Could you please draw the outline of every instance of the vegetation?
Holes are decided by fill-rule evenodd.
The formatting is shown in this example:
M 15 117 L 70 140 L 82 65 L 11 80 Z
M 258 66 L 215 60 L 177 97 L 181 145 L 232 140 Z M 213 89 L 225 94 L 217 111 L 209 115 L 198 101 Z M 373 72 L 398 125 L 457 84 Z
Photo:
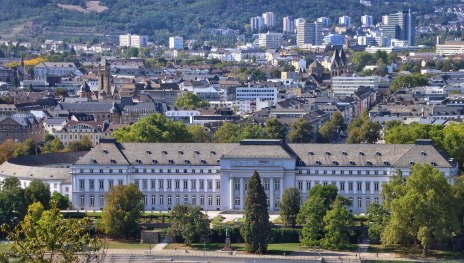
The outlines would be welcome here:
M 460 231 L 460 217 L 462 210 L 460 195 L 455 193 L 462 192 L 451 188 L 446 179 L 437 169 L 427 164 L 417 164 L 412 167 L 410 176 L 404 180 L 400 172 L 395 176 L 391 182 L 386 185 L 382 190 L 382 197 L 384 200 L 384 209 L 389 216 L 382 219 L 386 224 L 381 233 L 381 239 L 382 243 L 388 246 L 399 244 L 406 245 L 410 245 L 420 243 L 422 247 L 424 255 L 427 255 L 430 247 L 433 243 L 447 240 Z
M 226 122 L 218 129 L 214 135 L 215 142 L 220 143 L 235 143 L 241 140 L 246 139 L 265 139 L 269 138 L 269 137 L 265 129 L 258 125 L 248 124 L 239 125 Z
M 392 93 L 402 88 L 412 88 L 427 85 L 428 81 L 428 77 L 426 75 L 422 75 L 419 73 L 414 73 L 410 75 L 401 75 L 396 77 L 392 82 L 390 86 L 390 90 Z
M 377 122 L 372 122 L 369 118 L 367 111 L 362 111 L 358 117 L 352 120 L 348 127 L 348 136 L 347 143 L 375 143 L 379 139 L 380 135 L 381 125 Z
M 168 231 L 171 237 L 181 237 L 183 240 L 185 245 L 189 246 L 195 242 L 202 242 L 207 240 L 209 233 L 209 224 L 207 215 L 203 214 L 200 207 L 192 207 L 188 205 L 178 205 L 173 208 L 171 215 L 171 225 Z
M 119 185 L 114 187 L 107 192 L 105 196 L 105 206 L 102 217 L 102 224 L 106 234 L 113 236 L 123 236 L 127 239 L 135 234 L 138 228 L 138 220 L 141 216 L 144 209 L 143 196 L 139 189 L 133 184 L 126 185 Z
M 190 92 L 187 92 L 177 99 L 175 103 L 175 107 L 179 109 L 201 108 L 207 108 L 209 105 L 208 101 L 203 100 L 201 99 L 196 95 Z
M 264 129 L 267 134 L 268 139 L 286 139 L 287 129 L 284 124 L 283 124 L 276 119 L 278 118 L 271 118 L 266 121 L 265 129 L 264 127 Z
M 286 188 L 282 195 L 282 199 L 280 203 L 280 215 L 285 226 L 290 226 L 294 228 L 296 224 L 297 218 L 300 208 L 300 200 L 301 198 L 299 190 L 296 188 Z
M 26 202 L 29 205 L 36 202 L 40 202 L 45 208 L 48 208 L 50 203 L 50 199 L 51 197 L 49 185 L 37 179 L 33 179 L 25 190 L 24 194 Z
M 289 140 L 293 143 L 307 143 L 312 142 L 314 138 L 313 129 L 312 125 L 305 119 L 301 117 L 300 116 L 297 121 L 292 123 L 289 135 Z
M 267 197 L 265 193 L 264 188 L 261 182 L 261 178 L 256 170 L 251 177 L 247 185 L 247 189 L 248 193 L 246 198 L 245 207 L 245 221 L 242 226 L 241 233 L 245 241 L 247 251 L 253 253 L 261 254 L 267 251 L 270 233 L 270 229 L 269 216 L 267 206 Z
M 0 182 L 0 224 L 7 224 L 14 225 L 23 219 L 26 213 L 27 207 L 26 200 L 24 195 L 24 191 L 21 187 L 19 179 L 11 177 L 13 178 L 7 178 Z
M 63 210 L 70 208 L 70 202 L 67 196 L 64 196 L 58 192 L 57 193 L 56 191 L 52 193 L 50 200 L 55 203 L 58 209 Z
M 346 208 L 342 197 L 337 197 L 331 207 L 331 210 L 327 211 L 326 215 L 325 215 L 323 220 L 325 225 L 324 227 L 325 235 L 322 241 L 322 246 L 326 248 L 336 249 L 345 248 L 350 244 L 351 228 L 353 221 L 353 217 Z
M 343 130 L 344 130 L 345 126 L 344 119 L 341 113 L 339 112 L 335 112 L 331 117 L 331 119 L 323 124 L 320 128 L 319 131 L 319 142 L 325 142 L 330 143 L 336 140 L 339 132 Z
M 21 262 L 84 262 L 88 255 L 93 255 L 100 249 L 101 245 L 100 240 L 91 238 L 86 228 L 88 223 L 88 219 L 74 220 L 64 219 L 58 208 L 53 203 L 50 210 L 46 210 L 41 203 L 37 202 L 29 206 L 27 214 L 22 222 L 13 228 L 7 225 L 2 225 L 2 231 L 8 234 L 8 239 L 14 242 L 11 248 L 12 253 L 18 257 Z
M 199 125 L 189 125 L 191 126 L 187 126 L 187 130 L 191 136 L 191 138 L 192 142 L 201 143 L 208 143 L 212 141 L 212 137 L 209 133 L 207 129 L 203 126 Z

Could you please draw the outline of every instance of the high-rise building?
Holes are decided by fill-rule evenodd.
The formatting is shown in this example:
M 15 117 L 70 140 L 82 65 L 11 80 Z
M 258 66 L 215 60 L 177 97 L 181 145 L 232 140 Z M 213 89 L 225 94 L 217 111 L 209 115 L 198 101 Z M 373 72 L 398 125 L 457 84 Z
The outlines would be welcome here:
M 119 38 L 119 46 L 122 47 L 133 47 L 137 48 L 144 47 L 147 45 L 148 41 L 148 37 L 144 35 L 137 35 L 127 34 L 125 35 L 120 35 Z
M 259 47 L 270 48 L 277 48 L 281 47 L 282 43 L 282 34 L 280 33 L 274 33 L 266 32 L 268 33 L 263 33 L 259 34 L 259 38 L 258 41 Z
M 339 24 L 342 25 L 351 26 L 352 18 L 348 16 L 341 16 L 343 17 L 339 17 Z
M 416 32 L 415 28 L 416 22 L 416 15 L 412 13 L 409 9 L 408 11 L 404 11 L 393 14 L 388 15 L 388 23 L 382 27 L 383 34 L 399 40 L 405 40 L 411 46 L 415 46 L 415 38 Z
M 183 37 L 178 36 L 174 36 L 169 38 L 169 48 L 172 49 L 183 49 L 184 47 L 183 41 Z
M 369 15 L 365 15 L 361 16 L 361 22 L 363 27 L 369 27 L 373 26 L 374 22 L 373 21 L 373 17 Z
M 306 21 L 303 23 L 299 23 L 297 29 L 297 46 L 302 46 L 306 44 L 317 45 L 322 45 L 323 36 L 322 31 L 322 24 L 316 21 L 312 22 L 306 22 Z
M 286 33 L 293 33 L 295 30 L 295 22 L 293 16 L 287 16 L 283 17 L 283 32 Z
M 384 15 L 383 17 L 382 15 L 382 23 L 383 25 L 387 25 L 389 21 L 388 15 Z
M 305 23 L 306 20 L 302 18 L 298 18 L 294 20 L 295 29 L 295 33 L 297 33 L 298 29 L 299 26 Z
M 265 12 L 267 13 L 263 13 L 262 16 L 264 20 L 264 25 L 268 27 L 269 28 L 274 28 L 276 24 L 275 14 L 272 12 Z
M 329 27 L 330 23 L 330 19 L 327 17 L 319 17 L 318 19 L 317 17 L 317 22 L 321 23 L 323 27 Z
M 251 29 L 252 32 L 259 31 L 264 27 L 264 18 L 261 16 L 255 16 L 257 17 L 253 17 L 250 19 Z

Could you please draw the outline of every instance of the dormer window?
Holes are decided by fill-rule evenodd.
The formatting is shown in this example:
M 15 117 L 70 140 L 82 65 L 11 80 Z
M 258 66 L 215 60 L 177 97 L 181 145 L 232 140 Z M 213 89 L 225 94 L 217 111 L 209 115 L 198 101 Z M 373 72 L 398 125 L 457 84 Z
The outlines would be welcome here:
M 428 154 L 424 151 L 421 151 L 421 155 L 426 156 Z
M 343 151 L 342 154 L 343 155 L 347 156 L 349 154 L 345 151 Z
M 109 153 L 107 149 L 105 149 L 104 148 L 103 153 L 108 154 Z
M 112 159 L 109 161 L 113 164 L 116 164 L 117 163 L 116 160 Z
M 97 160 L 95 159 L 91 159 L 91 163 L 97 163 Z
M 184 160 L 185 165 L 186 164 L 190 164 L 190 161 L 188 160 Z
M 331 162 L 334 164 L 332 165 L 338 165 L 340 164 L 336 161 Z
M 382 162 L 385 164 L 383 165 L 389 166 L 391 164 L 387 161 Z
M 351 164 L 349 165 L 355 165 L 357 164 L 353 161 L 348 162 Z
M 377 156 L 381 156 L 382 155 L 380 151 L 379 153 L 377 150 L 376 154 Z
M 365 156 L 365 153 L 361 151 L 360 150 L 359 155 L 364 156 Z
M 315 165 L 319 165 L 323 164 L 319 161 L 314 162 L 317 164 Z
M 217 162 L 219 165 L 221 161 L 220 160 L 219 158 L 217 161 Z
M 168 153 L 165 149 L 164 151 L 163 149 L 162 154 L 167 155 Z
M 200 153 L 200 151 L 199 150 L 195 150 L 194 153 L 199 155 Z
M 211 153 L 212 154 L 216 154 L 216 151 L 215 150 L 211 150 L 210 154 Z
M 183 150 L 179 150 L 178 153 L 179 154 L 183 155 L 184 154 Z
M 314 154 L 314 152 L 310 151 L 309 150 L 308 155 L 309 155 L 313 156 Z
M 365 162 L 368 164 L 366 165 L 372 166 L 374 164 L 370 161 Z
M 432 166 L 437 166 L 437 163 L 433 161 L 431 163 Z
M 136 163 L 141 164 L 142 164 L 142 161 L 138 159 L 137 158 Z
M 153 159 L 152 162 L 153 164 L 157 164 L 158 162 L 158 161 Z
M 324 153 L 329 156 L 332 154 L 329 152 Z
M 168 161 L 170 164 L 174 164 L 174 160 L 170 160 Z
M 201 160 L 201 164 L 206 164 L 207 163 L 206 160 Z
M 409 163 L 410 165 L 414 165 L 415 163 L 415 162 L 411 160 Z
M 153 153 L 149 150 L 147 150 L 146 152 L 147 154 L 151 154 Z

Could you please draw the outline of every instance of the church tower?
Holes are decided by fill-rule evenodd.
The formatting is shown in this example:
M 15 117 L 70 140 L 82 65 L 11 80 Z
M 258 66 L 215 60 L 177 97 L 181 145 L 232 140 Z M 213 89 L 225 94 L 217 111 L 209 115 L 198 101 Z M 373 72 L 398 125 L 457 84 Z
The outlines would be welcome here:
M 98 74 L 98 93 L 97 95 L 99 100 L 103 100 L 109 93 L 110 95 L 110 83 L 111 79 L 110 72 L 110 65 L 107 59 L 103 58 L 100 63 L 99 65 Z

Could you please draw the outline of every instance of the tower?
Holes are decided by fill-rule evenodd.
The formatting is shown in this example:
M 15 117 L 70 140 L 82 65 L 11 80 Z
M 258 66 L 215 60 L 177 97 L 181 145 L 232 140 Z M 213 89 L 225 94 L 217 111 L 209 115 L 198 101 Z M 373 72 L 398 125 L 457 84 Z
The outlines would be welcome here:
M 100 63 L 99 65 L 98 74 L 98 93 L 97 95 L 99 100 L 100 100 L 104 99 L 106 95 L 110 94 L 110 77 L 111 79 L 110 72 L 110 64 L 107 59 L 103 58 Z

